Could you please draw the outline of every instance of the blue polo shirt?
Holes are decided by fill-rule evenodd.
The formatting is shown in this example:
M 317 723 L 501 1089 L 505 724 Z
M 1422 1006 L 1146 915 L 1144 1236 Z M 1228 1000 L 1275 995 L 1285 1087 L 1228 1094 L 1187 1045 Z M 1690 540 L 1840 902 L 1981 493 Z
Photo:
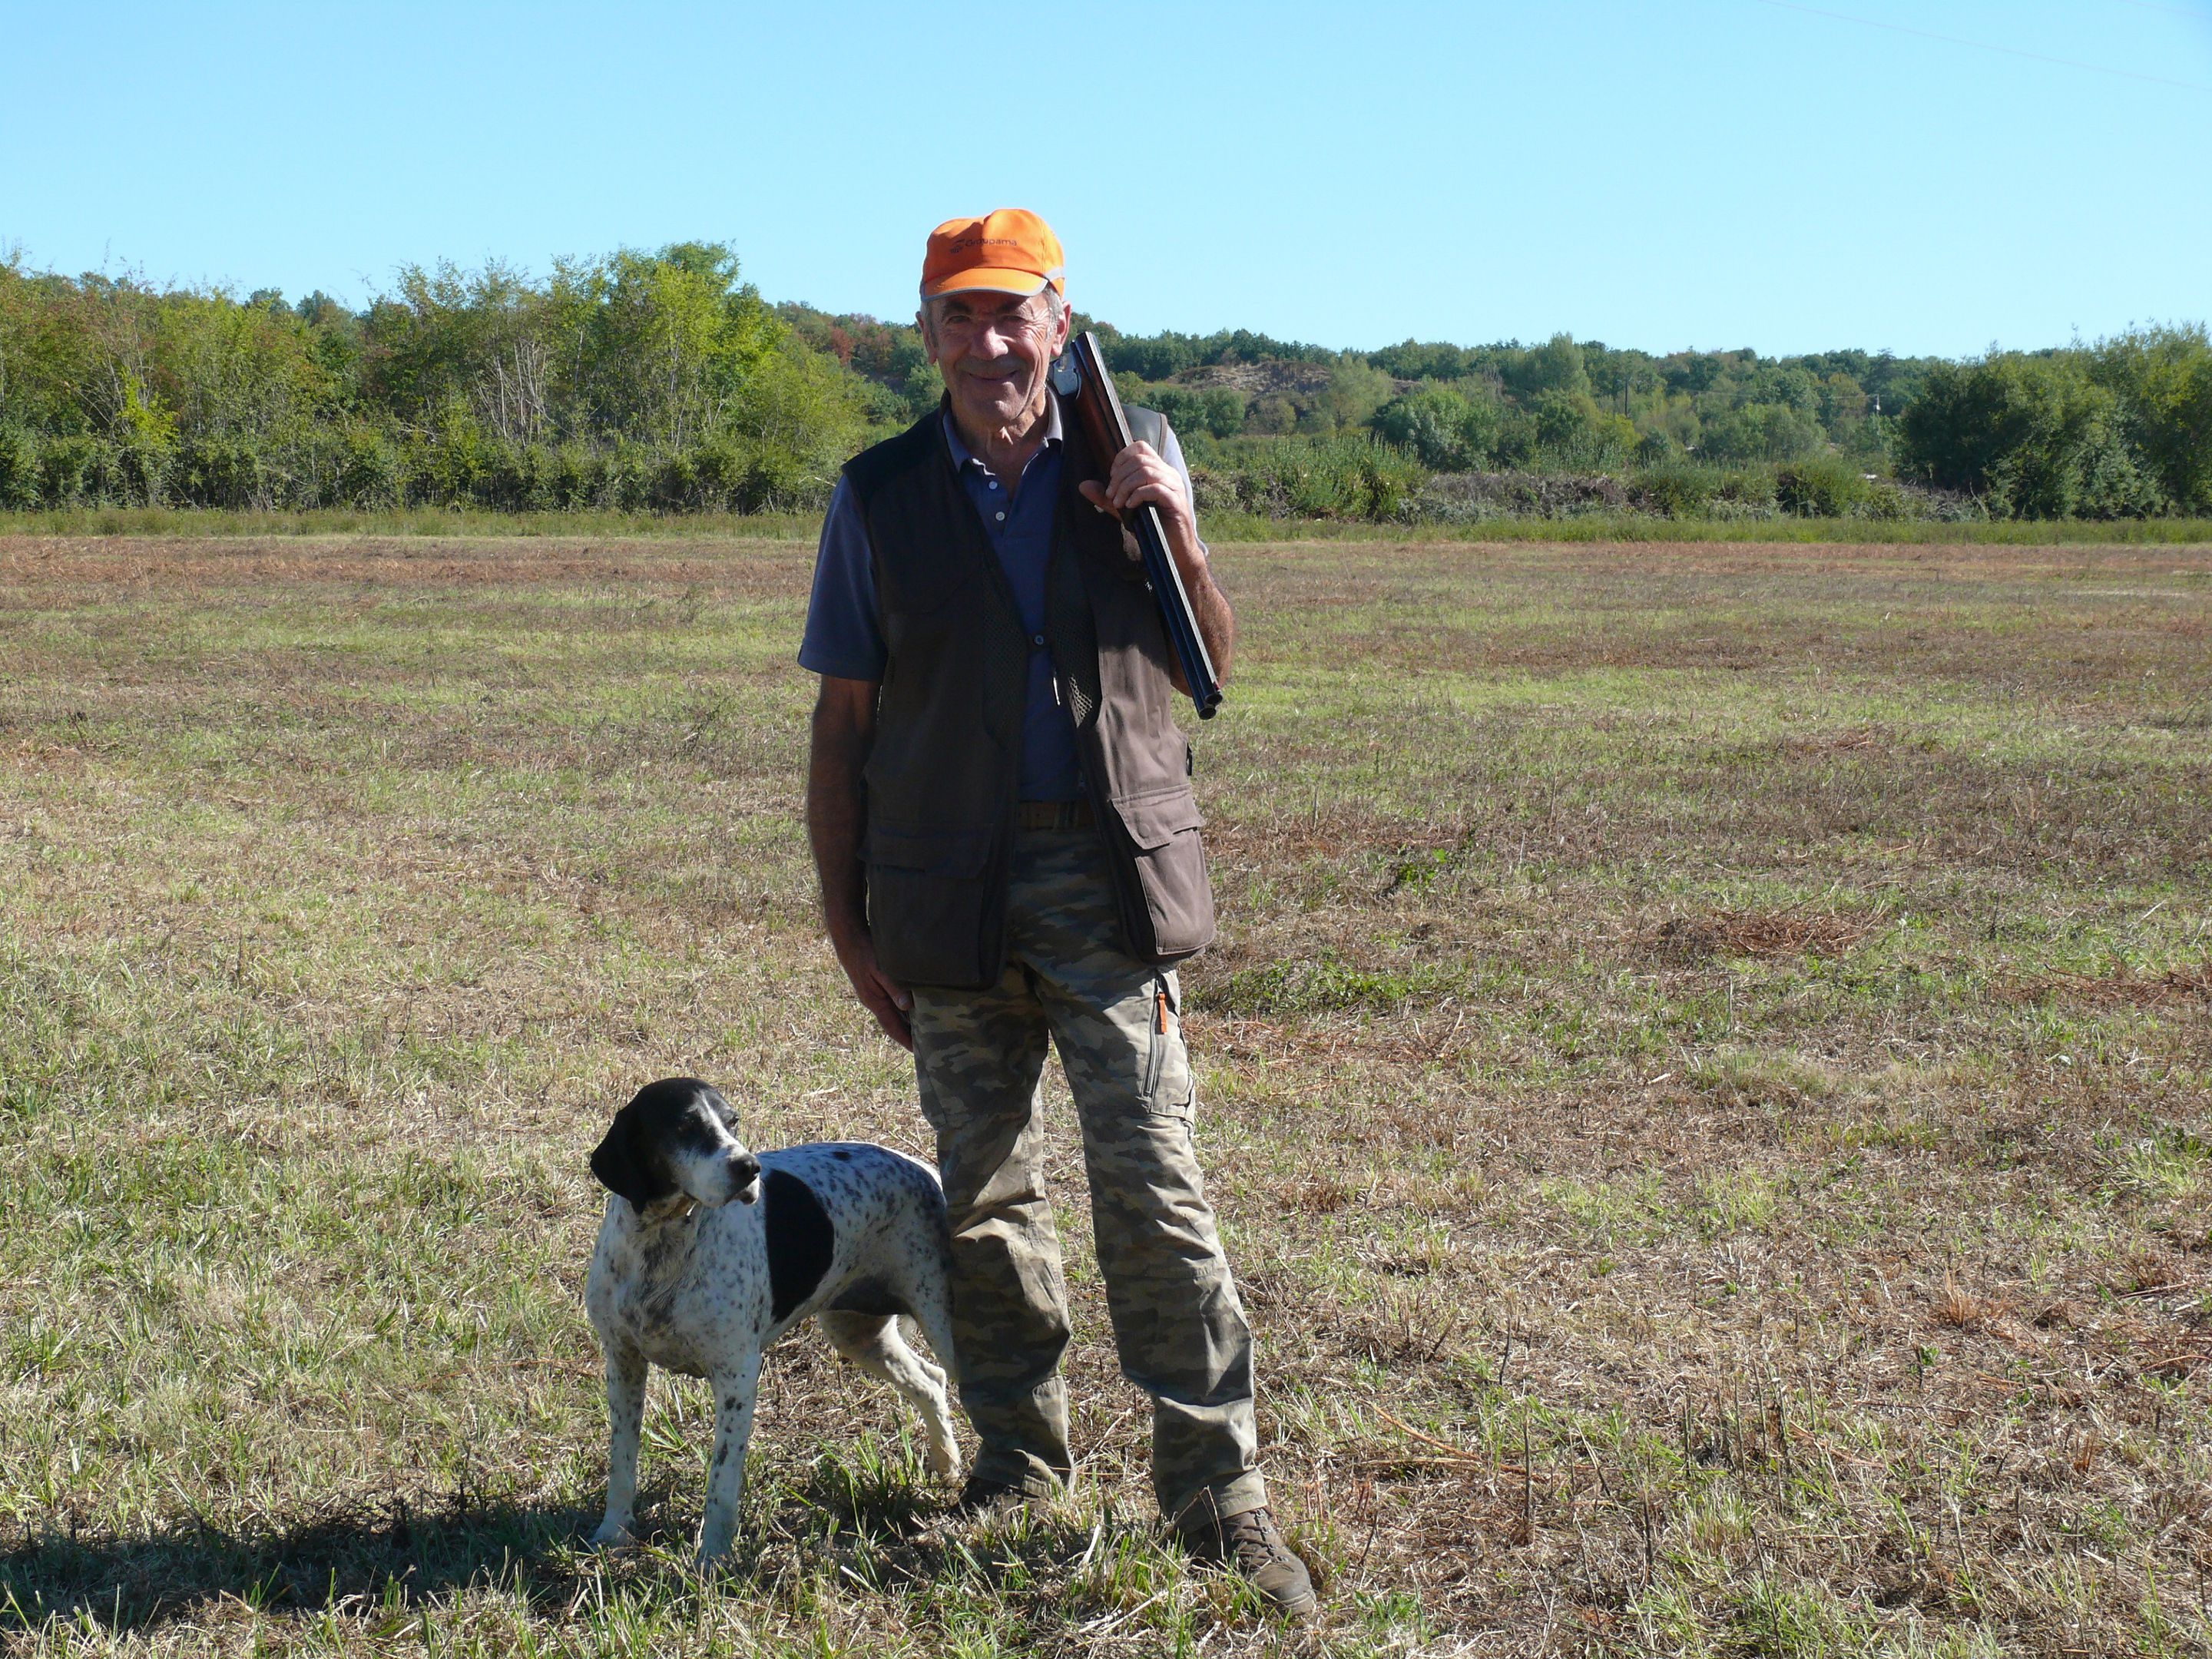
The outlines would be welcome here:
M 1018 793 L 1022 800 L 1056 801 L 1077 799 L 1084 792 L 1073 719 L 1059 698 L 1044 635 L 1046 576 L 1062 475 L 1063 446 L 1058 399 L 1048 401 L 1046 437 L 1011 487 L 968 449 L 949 415 L 944 422 L 952 463 L 1005 572 L 1030 642 Z M 823 529 L 799 664 L 815 673 L 870 682 L 881 680 L 889 655 L 880 629 L 872 557 L 864 520 L 847 481 L 840 477 Z M 1191 484 L 1179 443 L 1170 429 L 1163 438 L 1164 458 L 1182 476 L 1187 499 Z

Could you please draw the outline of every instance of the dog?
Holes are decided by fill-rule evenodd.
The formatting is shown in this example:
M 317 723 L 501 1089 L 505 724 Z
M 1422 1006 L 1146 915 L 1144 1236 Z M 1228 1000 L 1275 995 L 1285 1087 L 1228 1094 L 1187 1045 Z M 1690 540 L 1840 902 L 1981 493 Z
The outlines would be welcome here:
M 742 1510 L 744 1461 L 764 1348 L 811 1316 L 837 1352 L 894 1388 L 921 1416 L 932 1474 L 950 1479 L 960 1466 L 943 1370 L 913 1351 L 901 1334 L 897 1315 L 912 1316 L 942 1363 L 955 1366 L 948 1285 L 949 1236 L 942 1187 L 933 1168 L 878 1145 L 817 1143 L 755 1155 L 738 1139 L 734 1114 L 717 1090 L 696 1079 L 676 1078 L 649 1084 L 621 1109 L 590 1159 L 592 1174 L 610 1191 L 586 1285 L 587 1311 L 605 1350 L 611 1437 L 607 1503 L 595 1546 L 631 1542 L 645 1386 L 649 1363 L 711 1382 L 717 1406 L 716 1433 L 697 1555 L 703 1565 L 728 1551 Z

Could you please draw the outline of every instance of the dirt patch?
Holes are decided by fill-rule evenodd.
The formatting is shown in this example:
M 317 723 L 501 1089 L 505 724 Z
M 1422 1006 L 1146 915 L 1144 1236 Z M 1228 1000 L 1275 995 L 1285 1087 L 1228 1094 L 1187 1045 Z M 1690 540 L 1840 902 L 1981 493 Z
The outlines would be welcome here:
M 1766 957 L 1794 954 L 1844 955 L 1862 942 L 1879 924 L 1869 919 L 1834 914 L 1794 910 L 1767 912 L 1732 910 L 1668 919 L 1650 939 L 1650 948 L 1664 960 L 1680 963 L 1699 961 L 1719 956 Z

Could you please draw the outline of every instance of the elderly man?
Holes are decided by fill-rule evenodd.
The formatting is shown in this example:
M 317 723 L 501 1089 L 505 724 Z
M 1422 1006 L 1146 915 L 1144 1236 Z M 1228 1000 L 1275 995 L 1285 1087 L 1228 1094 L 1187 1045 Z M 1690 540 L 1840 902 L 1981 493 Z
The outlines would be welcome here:
M 1073 1471 L 1060 1361 L 1070 1330 L 1057 1237 L 1045 1188 L 1038 1085 L 1048 1040 L 1060 1053 L 1081 1129 L 1099 1258 L 1123 1371 L 1155 1401 L 1152 1474 L 1162 1508 L 1193 1554 L 1241 1570 L 1273 1605 L 1302 1614 L 1315 1605 L 1309 1576 L 1272 1521 L 1256 1454 L 1250 1336 L 1193 1151 L 1194 1086 L 1181 1032 L 1176 963 L 1211 940 L 1214 922 L 1185 738 L 1171 714 L 1179 681 L 1156 604 L 1117 517 L 1142 501 L 1157 505 L 1210 653 L 1225 675 L 1235 627 L 1198 535 L 1179 446 L 1158 415 L 1132 411 L 1139 439 L 1118 456 L 1092 455 L 1049 375 L 1069 331 L 1060 244 L 1036 215 L 1007 209 L 939 227 L 925 252 L 919 327 L 946 390 L 939 410 L 847 465 L 823 529 L 800 664 L 823 677 L 813 721 L 807 812 L 830 941 L 856 994 L 891 1038 L 914 1050 L 921 1109 L 934 1130 L 953 1231 L 953 1296 L 961 1397 L 982 1443 L 962 1506 L 971 1511 L 1055 1492 Z

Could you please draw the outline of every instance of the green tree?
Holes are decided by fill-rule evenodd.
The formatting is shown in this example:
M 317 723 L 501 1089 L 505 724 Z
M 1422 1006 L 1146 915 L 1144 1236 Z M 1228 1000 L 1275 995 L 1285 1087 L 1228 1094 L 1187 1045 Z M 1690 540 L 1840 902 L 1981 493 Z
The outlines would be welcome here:
M 1999 514 L 2027 518 L 2136 516 L 2159 511 L 2166 503 L 2155 475 L 2130 442 L 2120 397 L 2091 378 L 2083 353 L 1992 354 L 1975 362 L 1936 366 L 1898 424 L 1899 465 L 1908 477 L 1981 495 Z
M 1503 368 L 1504 383 L 1516 396 L 1525 399 L 1546 392 L 1588 396 L 1592 388 L 1582 348 L 1566 333 L 1557 334 L 1543 345 L 1515 355 Z
M 2181 510 L 2197 514 L 2212 513 L 2212 343 L 2203 324 L 2142 328 L 2099 343 L 2089 364 L 2094 379 L 2124 399 L 2128 434 L 2158 478 L 2166 495 Z
M 1384 405 L 1373 417 L 1372 429 L 1381 439 L 1410 451 L 1424 465 L 1442 471 L 1478 471 L 1490 465 L 1500 433 L 1503 415 L 1496 400 L 1479 392 L 1470 397 L 1462 384 L 1430 382 Z

